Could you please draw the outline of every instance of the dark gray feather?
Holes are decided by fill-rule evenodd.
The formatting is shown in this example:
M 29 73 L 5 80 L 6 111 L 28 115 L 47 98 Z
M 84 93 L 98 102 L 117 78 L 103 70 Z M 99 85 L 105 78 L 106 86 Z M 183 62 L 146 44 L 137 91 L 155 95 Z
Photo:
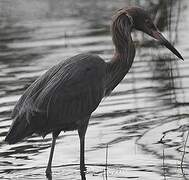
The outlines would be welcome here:
M 104 61 L 98 56 L 87 54 L 81 54 L 68 59 L 53 67 L 43 75 L 34 82 L 25 92 L 16 105 L 13 111 L 13 118 L 21 116 L 26 118 L 21 120 L 27 121 L 36 133 L 47 133 L 52 130 L 58 128 L 65 130 L 72 130 L 77 128 L 77 125 L 81 119 L 89 115 L 96 109 L 104 95 L 104 91 L 106 66 Z

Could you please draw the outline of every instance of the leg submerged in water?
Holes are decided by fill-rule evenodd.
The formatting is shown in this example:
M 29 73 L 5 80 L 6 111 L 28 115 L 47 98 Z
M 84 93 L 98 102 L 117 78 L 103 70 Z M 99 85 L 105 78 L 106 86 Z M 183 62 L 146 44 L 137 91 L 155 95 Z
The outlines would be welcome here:
M 51 168 L 53 155 L 56 142 L 56 140 L 60 132 L 61 131 L 55 131 L 57 132 L 53 132 L 52 135 L 52 142 L 50 154 L 48 163 L 45 173 L 46 171 L 46 176 L 47 178 L 51 178 L 52 174 Z
M 78 130 L 80 141 L 80 168 L 81 180 L 86 180 L 85 174 L 86 170 L 85 163 L 85 153 L 84 155 L 85 151 L 85 137 L 86 129 L 88 128 L 82 128 Z

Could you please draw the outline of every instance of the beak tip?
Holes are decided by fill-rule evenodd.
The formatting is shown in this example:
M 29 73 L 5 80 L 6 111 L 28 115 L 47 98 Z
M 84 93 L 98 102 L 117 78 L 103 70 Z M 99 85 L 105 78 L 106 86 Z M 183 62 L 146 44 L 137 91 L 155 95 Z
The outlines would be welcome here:
M 180 57 L 179 58 L 184 61 L 184 59 L 180 54 Z
M 180 53 L 172 46 L 174 45 L 171 45 L 169 41 L 167 41 L 161 33 L 157 31 L 156 31 L 151 34 L 153 34 L 152 37 L 153 37 L 157 40 L 160 41 L 161 45 L 162 44 L 175 54 L 178 58 L 184 61 L 184 59 Z

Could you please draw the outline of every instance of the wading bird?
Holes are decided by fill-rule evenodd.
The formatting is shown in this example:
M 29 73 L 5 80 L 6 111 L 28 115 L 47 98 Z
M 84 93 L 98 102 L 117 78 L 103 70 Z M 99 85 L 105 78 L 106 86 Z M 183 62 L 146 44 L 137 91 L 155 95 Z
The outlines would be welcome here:
M 135 49 L 130 32 L 134 29 L 139 30 L 153 37 L 175 54 L 178 58 L 183 59 L 179 52 L 165 39 L 154 24 L 147 12 L 141 8 L 137 7 L 131 7 L 129 8 L 123 8 L 117 11 L 113 17 L 113 21 L 111 26 L 113 42 L 115 46 L 115 50 L 112 58 L 109 62 L 105 62 L 102 58 L 96 55 L 88 54 L 80 54 L 61 62 L 50 69 L 33 83 L 29 87 L 24 93 L 17 103 L 12 114 L 13 122 L 7 135 L 5 140 L 10 144 L 13 144 L 34 133 L 44 136 L 49 133 L 52 133 L 52 143 L 49 160 L 46 170 L 47 177 L 51 176 L 51 165 L 56 139 L 61 131 L 78 130 L 80 141 L 80 168 L 81 172 L 85 171 L 84 152 L 85 140 L 85 136 L 89 120 L 92 113 L 98 106 L 102 99 L 104 97 L 110 94 L 112 90 L 116 87 L 128 72 L 132 65 L 135 54 Z

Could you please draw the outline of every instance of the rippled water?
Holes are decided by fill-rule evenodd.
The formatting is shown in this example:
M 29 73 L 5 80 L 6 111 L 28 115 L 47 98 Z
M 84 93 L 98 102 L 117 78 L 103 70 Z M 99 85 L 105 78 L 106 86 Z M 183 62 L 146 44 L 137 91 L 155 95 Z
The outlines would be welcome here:
M 156 43 L 150 38 L 138 32 L 133 33 L 137 49 L 135 61 L 131 70 L 127 76 L 113 92 L 111 96 L 103 100 L 99 107 L 93 114 L 86 134 L 86 161 L 87 171 L 86 178 L 90 180 L 95 179 L 131 179 L 152 180 L 169 179 L 173 180 L 189 178 L 188 170 L 189 160 L 189 148 L 187 144 L 182 172 L 180 164 L 189 124 L 188 118 L 189 94 L 189 71 L 188 54 L 189 8 L 188 10 L 189 1 L 185 0 L 175 1 L 177 0 L 161 1 L 140 1 L 110 0 L 100 1 L 48 0 L 31 0 L 1 0 L 0 5 L 0 179 L 45 179 L 45 170 L 49 154 L 52 136 L 48 135 L 45 139 L 35 136 L 14 145 L 6 145 L 3 141 L 11 123 L 10 113 L 15 103 L 27 87 L 40 75 L 53 65 L 75 54 L 88 51 L 94 54 L 98 54 L 106 60 L 111 58 L 113 51 L 113 47 L 109 31 L 110 17 L 114 10 L 129 4 L 143 5 L 145 7 L 151 7 L 156 21 L 166 37 L 173 42 L 186 61 L 180 61 L 166 49 Z M 77 133 L 73 131 L 60 134 L 55 150 L 55 154 L 53 162 L 53 179 L 80 179 L 79 168 L 79 139 Z M 107 172 L 105 172 L 107 143 L 108 145 Z

